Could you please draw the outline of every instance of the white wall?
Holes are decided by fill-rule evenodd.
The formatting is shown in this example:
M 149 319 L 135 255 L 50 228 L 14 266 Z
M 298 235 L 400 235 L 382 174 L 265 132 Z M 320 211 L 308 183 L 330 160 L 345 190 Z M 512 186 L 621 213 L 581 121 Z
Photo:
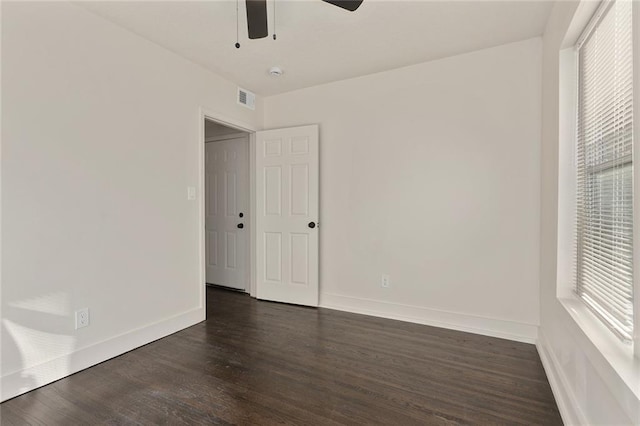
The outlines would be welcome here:
M 540 40 L 534 39 L 387 72 L 266 98 L 264 122 L 270 128 L 319 123 L 321 131 L 321 302 L 325 306 L 529 341 L 536 339 L 540 300 L 540 339 L 538 346 L 566 422 L 601 424 L 632 424 L 637 401 L 556 299 L 558 139 L 558 49 L 576 7 L 572 2 L 557 2 L 544 37 L 542 89 Z M 2 3 L 2 289 L 1 391 L 3 400 L 202 320 L 198 257 L 197 203 L 186 201 L 186 186 L 198 183 L 199 106 L 260 128 L 263 112 L 260 98 L 255 113 L 235 104 L 235 85 L 81 9 L 65 3 Z M 73 329 L 73 310 L 90 307 L 92 325 L 77 331 Z M 391 274 L 392 288 L 380 289 L 381 273 Z M 540 110 L 542 114 L 542 158 L 540 154 Z
M 321 270 L 321 304 L 329 307 L 454 328 L 533 342 L 536 337 L 539 309 L 538 299 L 539 241 L 540 39 L 537 38 L 436 61 L 265 98 L 265 127 L 272 128 L 320 123 L 321 201 L 320 220 Z M 380 288 L 382 273 L 391 274 L 391 289 Z
M 259 127 L 263 118 L 260 98 L 255 113 L 235 104 L 236 85 L 69 3 L 2 3 L 2 336 L 2 400 L 23 392 L 202 320 L 204 316 L 198 257 L 198 203 L 186 200 L 186 187 L 198 185 L 198 154 L 201 122 L 199 108 L 204 107 L 237 121 Z M 91 326 L 74 331 L 73 311 L 84 306 L 90 308 Z
M 566 159 L 568 147 L 559 145 L 559 136 L 571 130 L 569 122 L 560 122 L 559 117 L 566 118 L 564 111 L 559 111 L 559 105 L 565 105 L 569 87 L 560 87 L 560 81 L 572 84 L 571 77 L 560 73 L 560 50 L 568 30 L 575 34 L 574 15 L 580 12 L 577 2 L 556 2 L 543 37 L 541 188 L 540 300 L 541 312 L 538 348 L 565 424 L 618 425 L 640 424 L 640 401 L 611 363 L 617 356 L 612 356 L 619 345 L 608 331 L 597 339 L 587 336 L 584 330 L 602 328 L 590 315 L 580 316 L 581 305 L 568 309 L 559 302 L 557 294 L 566 296 L 565 283 L 561 282 L 558 290 L 557 280 L 567 276 L 567 262 L 571 262 L 567 241 L 562 239 L 569 235 L 566 216 L 558 217 L 559 155 Z M 627 360 L 617 359 L 626 371 L 627 375 L 637 382 L 640 377 L 638 366 L 628 354 Z M 570 211 L 571 200 L 563 199 L 560 212 Z M 561 188 L 564 194 L 572 190 L 565 185 Z M 561 175 L 566 182 L 567 171 L 563 168 Z M 558 247 L 560 247 L 560 263 L 558 259 Z M 559 222 L 561 239 L 558 239 Z M 635 387 L 635 393 L 640 392 L 640 388 Z M 581 7 L 589 7 L 585 2 Z M 595 324 L 588 324 L 591 319 Z

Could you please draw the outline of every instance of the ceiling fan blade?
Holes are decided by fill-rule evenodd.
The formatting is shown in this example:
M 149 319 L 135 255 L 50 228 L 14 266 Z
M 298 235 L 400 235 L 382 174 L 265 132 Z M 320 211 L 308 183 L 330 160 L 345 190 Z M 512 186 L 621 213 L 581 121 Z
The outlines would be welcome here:
M 267 5 L 266 0 L 246 0 L 247 23 L 248 27 L 248 33 L 249 39 L 257 39 L 266 37 L 268 35 L 267 18 Z
M 363 0 L 321 0 L 323 1 L 342 8 L 344 9 L 352 12 L 356 10 L 363 2 Z

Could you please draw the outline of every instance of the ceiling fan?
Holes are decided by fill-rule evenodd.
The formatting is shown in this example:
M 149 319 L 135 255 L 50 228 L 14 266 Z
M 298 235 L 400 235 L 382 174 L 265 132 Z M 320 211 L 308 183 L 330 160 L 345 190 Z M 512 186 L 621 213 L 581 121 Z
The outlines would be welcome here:
M 246 0 L 246 4 L 248 31 L 249 39 L 257 39 L 266 37 L 268 35 L 267 16 L 267 0 Z M 327 3 L 334 5 L 346 10 L 353 12 L 362 4 L 363 0 L 321 0 Z

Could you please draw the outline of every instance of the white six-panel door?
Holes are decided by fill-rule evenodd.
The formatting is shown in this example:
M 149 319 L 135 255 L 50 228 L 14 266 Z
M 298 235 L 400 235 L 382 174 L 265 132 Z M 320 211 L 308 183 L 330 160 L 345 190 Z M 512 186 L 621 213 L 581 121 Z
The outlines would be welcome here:
M 312 306 L 318 306 L 318 252 L 319 166 L 318 125 L 256 132 L 256 297 L 260 299 Z
M 205 143 L 206 164 L 205 204 L 206 220 L 206 282 L 243 290 L 247 288 L 248 266 L 248 232 L 249 180 L 248 175 L 249 169 L 248 136 Z M 242 228 L 237 227 L 242 223 Z

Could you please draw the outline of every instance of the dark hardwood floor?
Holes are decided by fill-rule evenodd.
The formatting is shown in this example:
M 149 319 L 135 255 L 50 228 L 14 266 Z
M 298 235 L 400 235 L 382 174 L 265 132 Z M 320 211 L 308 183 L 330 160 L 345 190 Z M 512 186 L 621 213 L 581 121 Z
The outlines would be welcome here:
M 533 345 L 414 324 L 334 311 L 257 301 L 243 294 L 209 287 L 207 291 L 207 321 L 4 403 L 0 407 L 1 425 L 158 424 L 287 424 L 310 425 L 358 424 L 372 425 L 531 424 L 553 425 L 562 423 L 538 355 Z

